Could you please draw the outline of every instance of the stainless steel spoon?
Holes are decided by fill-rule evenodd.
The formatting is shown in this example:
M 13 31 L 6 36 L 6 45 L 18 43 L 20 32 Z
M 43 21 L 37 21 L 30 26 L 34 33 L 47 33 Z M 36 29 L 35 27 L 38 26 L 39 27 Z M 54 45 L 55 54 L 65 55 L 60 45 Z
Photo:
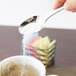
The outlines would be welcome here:
M 42 17 L 40 16 L 34 16 L 28 19 L 23 22 L 22 23 L 19 28 L 19 32 L 22 34 L 23 34 L 28 32 L 32 34 L 38 32 L 42 29 L 43 29 L 46 21 L 51 17 L 57 13 L 64 9 L 64 7 L 60 7 L 62 8 L 59 8 L 55 10 L 54 10 Z

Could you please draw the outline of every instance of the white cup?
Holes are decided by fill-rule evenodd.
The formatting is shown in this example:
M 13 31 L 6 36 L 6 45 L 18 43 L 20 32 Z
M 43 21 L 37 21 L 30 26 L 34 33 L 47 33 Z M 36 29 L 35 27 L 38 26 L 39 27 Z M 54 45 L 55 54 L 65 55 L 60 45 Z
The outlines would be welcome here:
M 45 67 L 41 61 L 39 61 L 39 60 L 33 57 L 30 57 L 30 56 L 22 56 L 22 55 L 19 55 L 19 56 L 12 56 L 12 57 L 10 57 L 3 60 L 0 62 L 0 68 L 2 64 L 9 62 L 10 61 L 14 62 L 14 63 L 16 63 L 16 64 L 24 64 L 24 65 L 27 65 L 27 64 L 30 65 L 35 68 L 38 72 L 40 76 L 46 76 L 46 70 Z M 0 71 L 1 72 L 1 70 Z M 1 68 L 0 69 L 1 69 Z

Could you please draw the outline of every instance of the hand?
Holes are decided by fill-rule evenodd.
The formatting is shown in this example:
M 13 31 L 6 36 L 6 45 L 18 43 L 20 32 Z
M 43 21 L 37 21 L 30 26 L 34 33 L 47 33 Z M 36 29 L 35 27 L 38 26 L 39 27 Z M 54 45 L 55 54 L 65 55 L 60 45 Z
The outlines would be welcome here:
M 64 6 L 64 10 L 65 9 L 69 11 L 76 12 L 76 0 L 55 0 L 53 9 L 56 9 L 62 6 Z

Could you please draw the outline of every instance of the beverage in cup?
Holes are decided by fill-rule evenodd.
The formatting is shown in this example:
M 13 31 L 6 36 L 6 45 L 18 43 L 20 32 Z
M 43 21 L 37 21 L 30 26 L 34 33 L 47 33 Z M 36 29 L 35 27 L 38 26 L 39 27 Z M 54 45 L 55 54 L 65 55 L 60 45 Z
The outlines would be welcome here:
M 30 56 L 24 56 L 21 55 L 17 56 L 13 56 L 5 59 L 0 62 L 0 76 L 46 76 L 46 71 L 45 67 L 42 62 L 35 58 Z

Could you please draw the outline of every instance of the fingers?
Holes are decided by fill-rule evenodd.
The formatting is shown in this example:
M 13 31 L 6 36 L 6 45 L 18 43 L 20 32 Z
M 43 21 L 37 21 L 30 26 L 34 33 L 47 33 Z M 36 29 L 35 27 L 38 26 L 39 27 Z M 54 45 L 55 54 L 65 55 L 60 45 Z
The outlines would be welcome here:
M 56 9 L 62 6 L 64 6 L 64 10 L 65 9 L 69 11 L 76 12 L 76 0 L 55 0 L 54 4 L 53 9 Z
M 56 9 L 64 5 L 64 4 L 66 0 L 55 0 L 53 9 Z

